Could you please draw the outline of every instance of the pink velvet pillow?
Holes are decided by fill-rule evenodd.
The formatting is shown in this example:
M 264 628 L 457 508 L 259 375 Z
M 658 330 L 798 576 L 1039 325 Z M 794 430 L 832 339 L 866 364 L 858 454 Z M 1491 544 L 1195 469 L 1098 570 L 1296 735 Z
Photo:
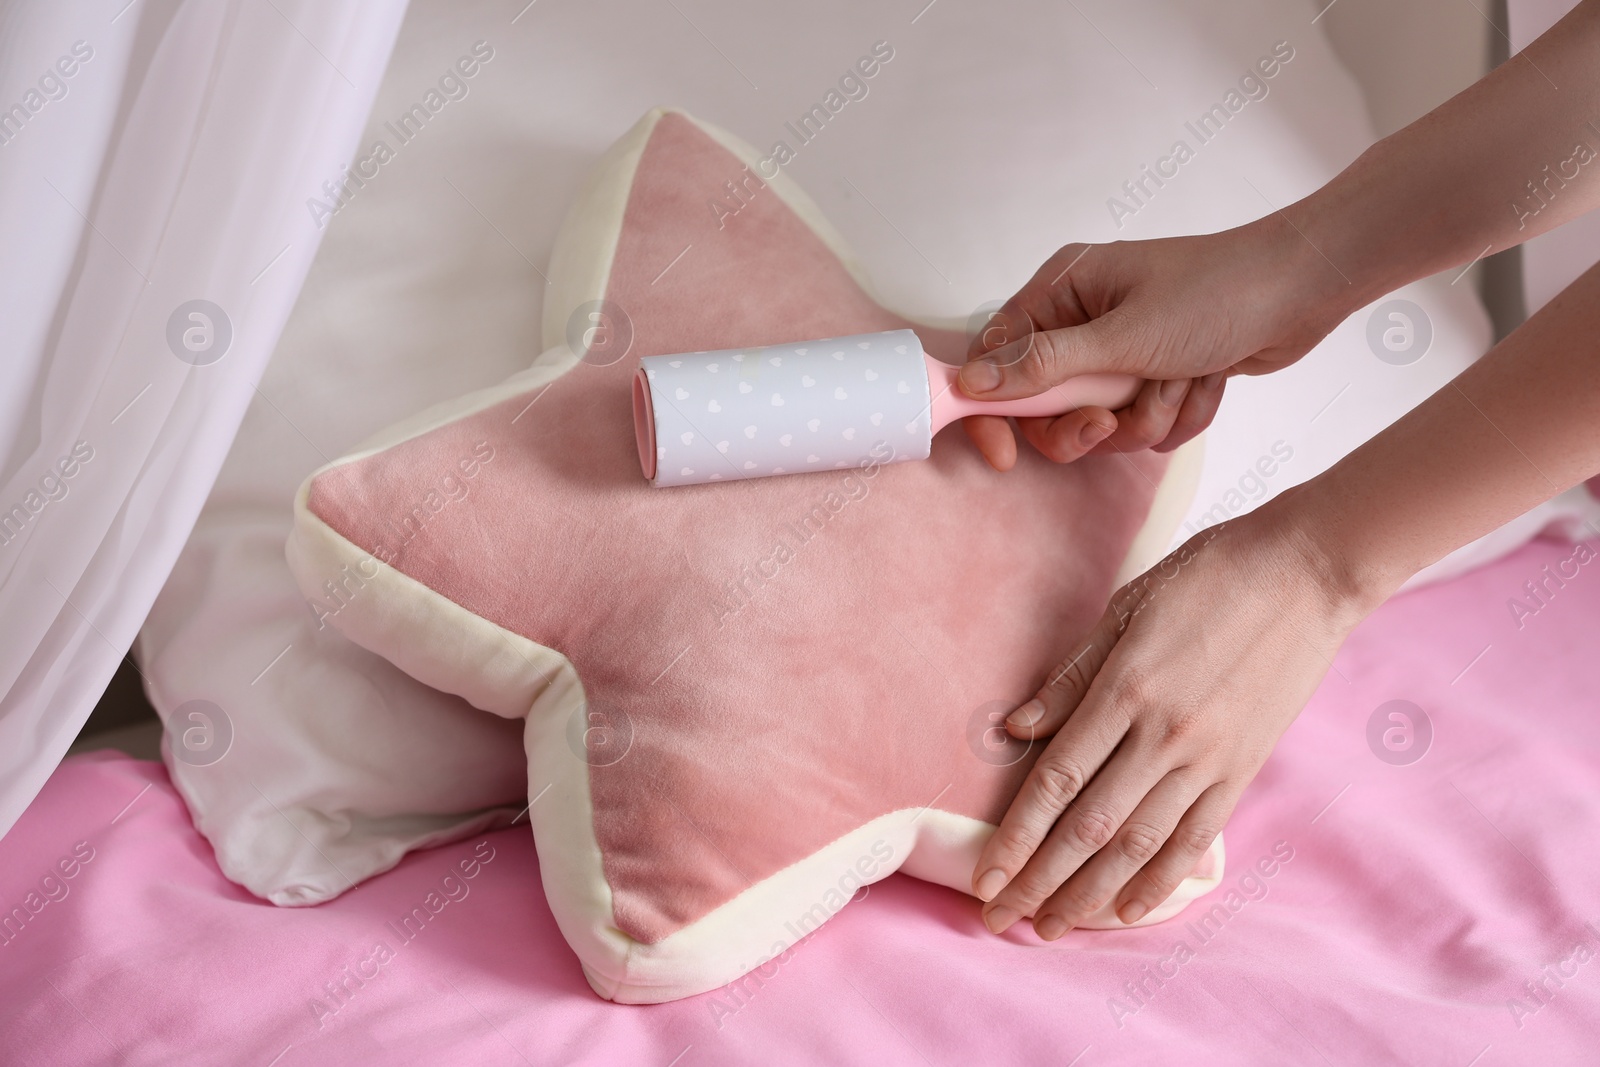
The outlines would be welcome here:
M 838 910 L 858 888 L 898 870 L 967 891 L 976 856 L 1037 753 L 995 727 L 1101 613 L 1119 570 L 1153 563 L 1129 550 L 1165 544 L 1185 489 L 1157 454 L 1096 458 L 1061 468 L 1025 452 L 1012 474 L 995 475 L 958 431 L 939 437 L 927 462 L 675 489 L 650 489 L 640 475 L 630 412 L 630 376 L 642 355 L 762 345 L 911 326 L 937 357 L 959 360 L 964 337 L 912 323 L 875 302 L 816 208 L 781 173 L 763 182 L 754 151 L 680 113 L 655 110 L 611 150 L 571 212 L 552 260 L 544 355 L 528 373 L 425 414 L 314 474 L 301 489 L 288 557 L 304 592 L 329 623 L 424 681 L 502 716 L 526 717 L 531 819 L 549 904 L 597 993 L 620 1001 L 655 1002 L 712 989 L 765 962 Z M 1221 878 L 1220 846 L 1151 921 L 1165 919 Z M 735 217 L 708 209 L 732 181 L 744 192 Z

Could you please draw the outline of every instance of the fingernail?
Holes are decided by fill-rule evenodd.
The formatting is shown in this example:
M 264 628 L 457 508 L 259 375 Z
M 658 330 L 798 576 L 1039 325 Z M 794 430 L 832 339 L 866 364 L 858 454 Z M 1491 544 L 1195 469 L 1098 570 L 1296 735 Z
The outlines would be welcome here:
M 984 914 L 984 922 L 991 932 L 997 934 L 1002 933 L 1017 920 L 1018 914 L 1010 908 L 1000 906 L 988 909 Z
M 1158 397 L 1161 403 L 1166 406 L 1172 406 L 1179 402 L 1184 393 L 1186 385 L 1186 379 L 1173 379 L 1163 381 L 1158 389 Z
M 1043 940 L 1052 941 L 1064 935 L 1068 928 L 1064 920 L 1054 915 L 1048 915 L 1036 922 L 1036 932 Z
M 1000 385 L 1002 377 L 1000 370 L 993 362 L 986 360 L 966 363 L 960 371 L 960 380 L 964 389 L 971 393 L 991 391 Z
M 1148 909 L 1146 905 L 1140 901 L 1135 900 L 1125 903 L 1118 912 L 1120 920 L 1125 924 L 1131 924 L 1137 921 L 1147 913 Z
M 992 901 L 1009 880 L 1004 870 L 996 868 L 988 871 L 979 878 L 976 887 L 976 892 L 979 898 L 986 902 Z
M 1035 698 L 1013 711 L 1007 718 L 1007 724 L 1022 729 L 1032 728 L 1044 715 L 1044 707 L 1041 701 Z
M 1084 425 L 1080 430 L 1078 436 L 1080 447 L 1087 449 L 1097 444 L 1109 435 L 1110 431 L 1099 424 L 1092 421 L 1086 421 Z

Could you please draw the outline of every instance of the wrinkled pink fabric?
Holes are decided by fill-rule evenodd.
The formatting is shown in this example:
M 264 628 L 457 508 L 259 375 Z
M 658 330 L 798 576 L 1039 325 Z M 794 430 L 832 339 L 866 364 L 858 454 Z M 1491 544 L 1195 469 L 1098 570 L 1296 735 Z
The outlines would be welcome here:
M 525 827 L 418 854 L 329 905 L 275 910 L 224 880 L 158 765 L 102 755 L 68 760 L 0 847 L 0 907 L 16 908 L 81 840 L 94 850 L 59 901 L 47 904 L 0 948 L 0 1059 L 9 1064 L 431 1064 L 1002 1064 L 1287 1064 L 1592 1065 L 1600 1018 L 1600 656 L 1600 560 L 1532 602 L 1523 586 L 1574 555 L 1571 546 L 1537 542 L 1484 570 L 1389 603 L 1352 636 L 1323 685 L 1244 797 L 1228 829 L 1230 870 L 1222 888 L 1165 926 L 1113 933 L 1082 931 L 1047 949 L 1025 931 L 988 936 L 970 897 L 899 875 L 876 886 L 773 968 L 733 989 L 641 1009 L 596 1000 L 537 893 L 535 853 Z M 1368 720 L 1381 704 L 1412 700 L 1432 719 L 1432 749 L 1409 767 L 1382 763 L 1368 747 Z M 415 907 L 486 840 L 495 857 L 407 943 L 387 925 Z M 1224 920 L 1202 917 L 1277 848 L 1273 875 Z M 393 956 L 336 1002 L 325 987 L 367 960 L 380 940 Z M 1514 621 L 1508 597 L 1538 609 Z M 1193 955 L 1176 965 L 1173 947 L 1182 940 Z
M 473 613 L 568 656 L 583 681 L 591 712 L 632 723 L 626 758 L 590 769 L 594 824 L 618 929 L 651 944 L 880 815 L 927 806 L 997 823 L 1038 751 L 999 767 L 974 755 L 968 727 L 1027 699 L 1099 615 L 1167 464 L 1153 452 L 1054 465 L 1027 450 L 1011 473 L 996 475 L 958 429 L 940 436 L 926 462 L 671 489 L 651 489 L 639 471 L 630 398 L 636 357 L 862 333 L 910 325 L 872 300 L 813 231 L 770 189 L 762 190 L 721 230 L 706 198 L 742 170 L 738 160 L 684 115 L 668 112 L 653 128 L 635 174 L 605 296 L 632 318 L 632 352 L 608 366 L 578 365 L 552 384 L 315 477 L 306 506 L 346 539 Z M 929 351 L 948 357 L 963 351 L 960 335 L 917 327 Z M 438 489 L 458 482 L 463 494 L 445 504 Z

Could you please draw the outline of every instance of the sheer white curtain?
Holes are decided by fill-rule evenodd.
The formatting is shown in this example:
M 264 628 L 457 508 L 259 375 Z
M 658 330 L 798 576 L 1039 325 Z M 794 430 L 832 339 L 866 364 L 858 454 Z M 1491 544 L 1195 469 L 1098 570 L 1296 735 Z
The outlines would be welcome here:
M 148 612 L 205 499 L 316 252 L 321 233 L 307 200 L 326 199 L 356 145 L 404 13 L 402 0 L 0 0 L 0 407 L 0 810 L 0 834 L 11 827 L 70 745 Z

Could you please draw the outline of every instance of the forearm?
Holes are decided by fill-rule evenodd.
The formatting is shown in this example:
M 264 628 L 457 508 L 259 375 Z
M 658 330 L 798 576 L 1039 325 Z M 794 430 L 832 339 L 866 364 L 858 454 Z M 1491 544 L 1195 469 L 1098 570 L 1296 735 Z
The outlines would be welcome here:
M 1420 569 L 1600 471 L 1600 268 L 1598 264 L 1450 384 L 1322 475 L 1278 499 L 1276 514 L 1330 571 L 1334 585 L 1359 613 L 1372 609 Z
M 1600 205 L 1600 0 L 1586 0 L 1525 50 L 1423 118 L 1373 146 L 1324 188 L 1263 223 L 1292 226 L 1303 247 L 1305 275 L 1338 313 L 1335 320 L 1406 283 L 1522 242 Z

